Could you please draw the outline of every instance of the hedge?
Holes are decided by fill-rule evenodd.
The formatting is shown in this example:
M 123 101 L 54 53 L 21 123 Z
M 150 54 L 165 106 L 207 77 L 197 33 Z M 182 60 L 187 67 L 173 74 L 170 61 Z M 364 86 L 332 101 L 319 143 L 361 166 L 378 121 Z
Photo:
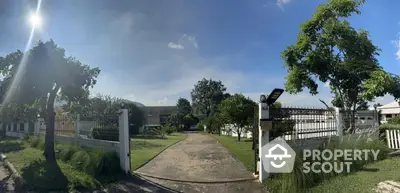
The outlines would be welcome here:
M 117 126 L 111 125 L 109 126 L 99 126 L 92 128 L 90 134 L 93 139 L 105 140 L 112 141 L 119 141 L 119 130 Z

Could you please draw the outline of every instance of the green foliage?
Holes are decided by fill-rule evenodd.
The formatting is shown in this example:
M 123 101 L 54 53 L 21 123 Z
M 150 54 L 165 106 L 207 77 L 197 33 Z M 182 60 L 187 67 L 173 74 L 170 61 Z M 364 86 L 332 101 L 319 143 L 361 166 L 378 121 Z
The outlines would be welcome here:
M 184 115 L 190 114 L 192 110 L 192 108 L 189 101 L 187 99 L 183 98 L 179 98 L 177 102 L 178 113 Z
M 297 152 L 296 157 L 294 168 L 293 172 L 283 174 L 279 174 L 273 178 L 266 181 L 267 186 L 270 192 L 279 192 L 283 193 L 300 192 L 306 192 L 310 188 L 334 177 L 349 174 L 345 172 L 343 173 L 334 173 L 336 172 L 326 173 L 323 172 L 319 173 L 313 173 L 315 172 L 305 173 L 303 171 L 303 165 L 304 161 L 302 152 Z M 326 148 L 318 148 L 322 151 L 324 149 L 328 149 L 332 150 L 337 149 L 343 150 L 348 149 L 367 149 L 380 150 L 378 156 L 378 160 L 372 160 L 372 153 L 368 154 L 369 158 L 368 160 L 353 160 L 351 166 L 351 173 L 358 171 L 360 171 L 363 167 L 372 162 L 382 160 L 387 158 L 389 154 L 389 150 L 385 143 L 378 140 L 367 142 L 367 138 L 362 138 L 358 139 L 350 137 L 348 138 L 344 137 L 346 138 L 341 142 L 335 140 L 331 141 L 327 144 Z M 339 157 L 339 160 L 327 160 L 332 163 L 343 160 L 343 157 Z M 316 160 L 306 159 L 306 161 L 312 163 Z
M 282 57 L 288 70 L 285 86 L 287 92 L 292 93 L 297 93 L 302 92 L 306 87 L 312 95 L 318 94 L 318 85 L 316 79 L 324 83 L 329 83 L 331 90 L 335 97 L 332 102 L 335 106 L 345 110 L 346 116 L 350 121 L 351 128 L 350 132 L 354 131 L 354 111 L 358 103 L 373 100 L 375 97 L 382 96 L 387 93 L 393 94 L 396 98 L 400 97 L 400 90 L 398 86 L 398 77 L 390 74 L 383 70 L 376 58 L 379 54 L 379 49 L 372 42 L 367 31 L 354 29 L 346 19 L 355 13 L 360 15 L 359 6 L 365 1 L 361 0 L 329 0 L 327 4 L 320 5 L 316 10 L 311 19 L 302 24 L 296 43 L 288 47 L 282 53 Z
M 204 131 L 204 124 L 201 122 L 199 122 L 196 126 L 197 130 L 202 131 Z
M 386 139 L 386 130 L 400 130 L 400 125 L 398 124 L 392 124 L 386 123 L 388 124 L 383 124 L 379 126 L 379 136 L 380 140 L 381 140 L 385 141 Z
M 276 138 L 276 137 L 280 137 L 284 135 L 285 133 L 290 134 L 294 131 L 295 128 L 294 127 L 296 123 L 295 120 L 275 120 L 272 122 L 273 126 L 270 132 L 270 140 L 272 140 Z
M 161 135 L 163 139 L 165 136 L 166 135 L 170 135 L 174 132 L 176 131 L 175 127 L 171 126 L 167 124 L 163 126 L 162 126 L 160 131 L 160 135 Z
M 193 90 L 191 91 L 192 105 L 194 112 L 194 114 L 202 120 L 211 116 L 217 111 L 217 107 L 220 102 L 227 96 L 223 93 L 226 91 L 226 87 L 222 83 L 221 81 L 217 81 L 210 79 L 208 80 L 204 78 L 195 85 Z
M 400 117 L 395 117 L 390 119 L 386 122 L 389 124 L 391 124 L 400 125 Z
M 230 124 L 234 125 L 235 132 L 238 133 L 238 141 L 240 141 L 240 136 L 246 127 L 253 125 L 254 119 L 256 113 L 255 110 L 257 106 L 255 102 L 241 94 L 234 94 L 234 95 L 222 101 L 222 102 L 219 106 L 218 110 L 219 114 L 219 119 L 222 125 L 226 124 Z
M 9 54 L 5 57 L 0 57 L 0 72 L 5 77 L 2 83 L 2 93 L 8 93 L 4 96 L 1 96 L 3 104 L 15 103 L 20 107 L 24 107 L 18 112 L 29 112 L 30 115 L 36 115 L 38 109 L 41 109 L 41 116 L 51 124 L 46 124 L 47 134 L 54 136 L 54 124 L 52 124 L 53 117 L 54 105 L 57 96 L 66 101 L 79 103 L 82 96 L 88 89 L 96 84 L 96 79 L 100 72 L 99 68 L 90 68 L 90 66 L 83 64 L 78 60 L 71 56 L 66 56 L 66 51 L 62 48 L 58 47 L 53 40 L 45 42 L 39 41 L 36 45 L 25 53 L 18 51 Z M 46 145 L 45 156 L 47 160 L 54 160 L 54 140 L 48 140 Z M 26 60 L 22 62 L 24 56 Z M 48 139 L 54 139 L 53 136 Z
M 116 178 L 121 172 L 119 159 L 118 155 L 114 152 L 105 152 L 99 149 L 87 148 L 80 147 L 72 145 L 62 144 L 57 144 L 55 148 L 57 153 L 56 154 L 56 158 L 66 163 L 68 163 L 75 168 L 97 178 L 106 178 L 109 180 Z M 34 136 L 27 140 L 27 142 L 31 147 L 43 149 L 44 147 L 40 147 L 40 143 L 44 145 L 44 138 L 40 136 Z
M 105 140 L 112 141 L 119 141 L 119 130 L 117 126 L 110 125 L 108 126 L 97 126 L 91 129 L 91 130 L 90 134 L 93 139 Z
M 38 191 L 42 192 L 46 192 L 62 190 L 66 190 L 68 187 L 68 180 L 59 167 L 56 162 L 47 162 L 41 159 L 39 159 L 25 165 L 21 170 L 22 176 L 26 182 L 25 186 L 28 187 L 33 188 Z

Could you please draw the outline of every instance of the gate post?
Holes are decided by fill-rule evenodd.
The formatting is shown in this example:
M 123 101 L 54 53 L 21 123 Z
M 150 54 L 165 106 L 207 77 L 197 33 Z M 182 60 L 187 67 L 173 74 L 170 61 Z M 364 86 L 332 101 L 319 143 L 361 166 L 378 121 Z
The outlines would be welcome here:
M 343 135 L 344 120 L 343 119 L 342 113 L 341 113 L 339 108 L 335 108 L 336 116 L 335 115 L 336 119 L 337 133 L 337 135 L 340 139 Z
M 130 168 L 129 141 L 130 139 L 129 135 L 128 116 L 128 109 L 120 109 L 119 118 L 119 149 L 120 165 L 123 171 L 127 174 L 130 172 Z
M 259 105 L 259 120 L 260 118 L 259 125 L 259 129 L 258 127 L 259 136 L 258 134 L 259 140 L 258 146 L 259 154 L 259 158 L 258 163 L 259 167 L 258 172 L 259 170 L 259 181 L 262 183 L 265 179 L 269 177 L 269 175 L 264 168 L 269 166 L 264 165 L 262 160 L 264 155 L 265 156 L 267 152 L 263 152 L 263 146 L 269 143 L 269 130 L 264 129 L 263 121 L 266 120 L 270 119 L 269 114 L 269 106 L 265 103 L 260 102 Z

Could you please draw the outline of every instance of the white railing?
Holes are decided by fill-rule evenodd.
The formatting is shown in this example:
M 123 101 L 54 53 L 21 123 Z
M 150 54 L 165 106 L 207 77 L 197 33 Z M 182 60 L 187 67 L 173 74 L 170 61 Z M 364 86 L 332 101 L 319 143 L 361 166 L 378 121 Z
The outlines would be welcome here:
M 388 147 L 391 149 L 400 149 L 400 130 L 386 130 L 386 136 Z

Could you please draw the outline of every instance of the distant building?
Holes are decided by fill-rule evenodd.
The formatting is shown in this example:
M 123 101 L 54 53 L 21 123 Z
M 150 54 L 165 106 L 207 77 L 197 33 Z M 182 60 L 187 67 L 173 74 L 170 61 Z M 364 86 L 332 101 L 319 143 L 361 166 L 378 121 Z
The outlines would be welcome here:
M 387 121 L 388 120 L 394 117 L 400 116 L 400 106 L 398 102 L 396 101 L 393 102 L 376 108 L 379 110 L 381 115 L 381 121 L 382 123 L 386 123 Z
M 166 124 L 166 123 L 168 116 L 169 116 L 177 112 L 177 110 L 178 110 L 176 106 L 143 106 L 145 107 L 140 107 L 142 108 L 144 112 L 145 118 L 144 126 L 148 125 L 155 126 L 153 125 L 158 125 L 160 126 Z

